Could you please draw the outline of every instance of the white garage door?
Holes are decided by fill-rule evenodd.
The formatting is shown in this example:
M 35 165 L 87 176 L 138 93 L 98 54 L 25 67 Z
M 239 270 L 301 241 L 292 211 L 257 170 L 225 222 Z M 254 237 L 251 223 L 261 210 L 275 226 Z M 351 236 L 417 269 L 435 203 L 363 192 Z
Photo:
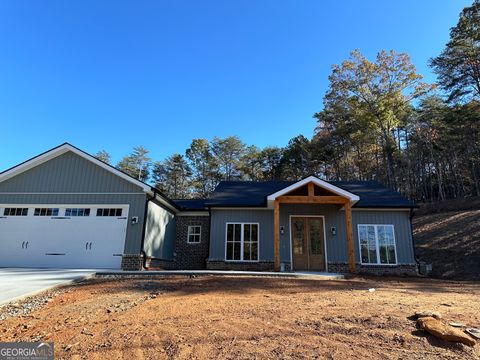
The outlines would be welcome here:
M 79 205 L 66 206 L 62 205 L 0 205 L 0 267 L 40 267 L 63 268 L 107 268 L 116 269 L 120 268 L 128 221 L 128 205 L 109 205 L 105 206 Z

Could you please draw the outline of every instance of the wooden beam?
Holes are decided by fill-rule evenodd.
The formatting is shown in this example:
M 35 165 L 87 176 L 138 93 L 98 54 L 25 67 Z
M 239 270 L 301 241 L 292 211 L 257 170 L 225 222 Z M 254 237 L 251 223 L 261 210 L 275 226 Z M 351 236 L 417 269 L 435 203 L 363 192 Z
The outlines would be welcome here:
M 275 199 L 274 206 L 274 270 L 278 272 L 279 270 L 280 272 L 280 231 L 279 226 L 280 220 L 279 222 L 280 212 L 280 203 L 276 200 Z
M 350 202 L 345 204 L 345 211 L 346 231 L 346 235 L 348 254 L 349 272 L 354 273 L 355 271 L 355 254 L 353 238 L 352 214 L 351 206 Z
M 308 195 L 309 197 L 313 197 L 314 195 L 314 185 L 311 181 L 309 184 L 308 182 Z
M 305 203 L 326 204 L 346 204 L 349 200 L 343 197 L 339 196 L 281 196 L 276 199 L 281 203 L 296 203 L 301 204 Z

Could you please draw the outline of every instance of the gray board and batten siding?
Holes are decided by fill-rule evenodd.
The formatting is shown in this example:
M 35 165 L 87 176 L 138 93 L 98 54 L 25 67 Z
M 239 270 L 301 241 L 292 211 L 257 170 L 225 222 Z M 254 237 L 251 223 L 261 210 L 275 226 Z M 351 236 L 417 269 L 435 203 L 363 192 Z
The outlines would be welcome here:
M 120 177 L 72 152 L 67 152 L 61 155 L 23 172 L 0 183 L 0 204 L 29 204 L 38 205 L 42 204 L 73 205 L 77 204 L 94 205 L 100 204 L 105 205 L 113 204 L 129 205 L 129 217 L 138 216 L 139 220 L 137 225 L 128 220 L 124 254 L 139 254 L 143 235 L 146 195 L 142 188 Z
M 328 263 L 344 263 L 348 262 L 348 257 L 345 228 L 345 214 L 338 206 L 332 205 L 296 204 L 281 204 L 280 209 L 280 226 L 284 226 L 284 233 L 280 235 L 280 252 L 281 262 L 289 264 L 291 260 L 290 225 L 290 215 L 316 215 L 325 217 L 325 224 L 327 259 Z M 210 260 L 225 260 L 225 250 L 226 222 L 254 222 L 259 223 L 259 261 L 274 261 L 273 238 L 273 211 L 268 209 L 211 209 L 211 223 Z M 394 225 L 398 265 L 407 264 L 415 264 L 410 223 L 410 211 L 406 210 L 394 210 L 390 211 L 378 210 L 366 210 L 354 208 L 352 214 L 353 230 L 356 262 L 360 263 L 357 224 L 390 224 Z M 330 228 L 336 227 L 336 235 L 332 235 Z
M 167 210 L 160 204 L 152 200 L 148 202 L 147 209 L 147 215 L 145 233 L 144 249 L 146 256 L 164 260 L 172 260 L 175 248 L 176 232 L 176 220 L 174 214 Z

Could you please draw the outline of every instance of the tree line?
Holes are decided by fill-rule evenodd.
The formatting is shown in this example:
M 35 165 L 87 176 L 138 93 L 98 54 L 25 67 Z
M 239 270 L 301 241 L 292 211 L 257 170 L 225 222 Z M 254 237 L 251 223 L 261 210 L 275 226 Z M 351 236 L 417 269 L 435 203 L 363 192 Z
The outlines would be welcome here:
M 176 153 L 161 161 L 153 161 L 144 147 L 137 147 L 116 165 L 119 169 L 143 181 L 149 181 L 172 198 L 195 198 L 208 196 L 221 180 L 294 180 L 313 174 L 328 180 L 376 180 L 416 201 L 427 202 L 459 197 L 480 196 L 480 0 L 476 0 L 462 11 L 457 25 L 450 30 L 450 39 L 441 54 L 431 59 L 429 64 L 437 77 L 437 83 L 427 84 L 416 70 L 408 54 L 382 50 L 370 61 L 357 50 L 353 51 L 348 59 L 333 67 L 329 79 L 329 87 L 323 99 L 323 108 L 313 116 L 318 122 L 311 140 L 302 135 L 292 138 L 285 147 L 268 146 L 262 149 L 245 143 L 236 136 L 209 139 L 194 139 L 189 148 L 182 153 Z M 110 155 L 102 150 L 96 156 L 106 162 L 110 162 Z

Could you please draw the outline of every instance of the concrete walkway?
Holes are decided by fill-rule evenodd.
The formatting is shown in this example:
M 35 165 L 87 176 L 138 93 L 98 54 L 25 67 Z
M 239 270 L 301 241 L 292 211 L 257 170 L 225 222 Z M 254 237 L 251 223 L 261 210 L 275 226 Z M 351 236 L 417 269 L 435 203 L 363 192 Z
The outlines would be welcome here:
M 272 277 L 299 278 L 306 278 L 330 280 L 336 280 L 345 278 L 343 274 L 320 272 L 270 272 L 248 271 L 234 271 L 212 270 L 164 270 L 158 271 L 154 270 L 142 271 L 130 271 L 114 270 L 112 271 L 100 271 L 96 272 L 96 276 L 157 276 L 180 275 L 190 276 L 195 275 L 199 276 L 204 275 L 238 276 L 249 276 Z
M 0 305 L 8 302 L 17 301 L 21 299 L 58 286 L 74 282 L 94 275 L 97 270 L 87 270 L 83 269 L 79 270 L 71 269 L 44 269 L 22 268 L 0 268 Z

